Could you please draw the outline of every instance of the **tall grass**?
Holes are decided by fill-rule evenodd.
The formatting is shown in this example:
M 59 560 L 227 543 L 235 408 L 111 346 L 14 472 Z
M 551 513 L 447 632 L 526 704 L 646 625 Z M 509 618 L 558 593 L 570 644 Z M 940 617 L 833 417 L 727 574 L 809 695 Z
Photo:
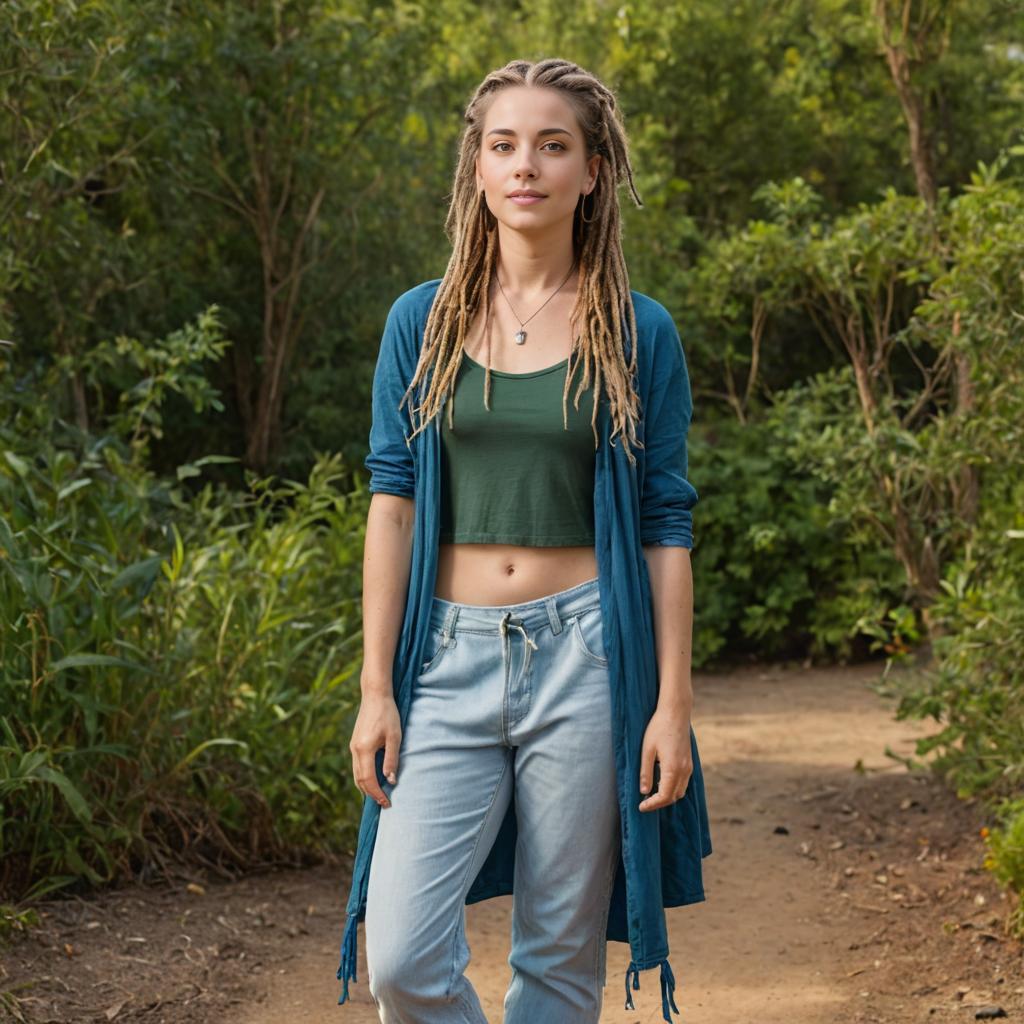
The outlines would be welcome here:
M 207 484 L 194 494 L 145 470 L 139 447 L 139 418 L 126 417 L 121 432 L 89 438 L 57 419 L 39 399 L 43 386 L 0 376 L 4 413 L 0 436 L 0 899 L 30 899 L 72 884 L 98 885 L 118 878 L 153 876 L 186 859 L 223 871 L 343 849 L 354 835 L 359 804 L 350 781 L 347 741 L 359 699 L 361 559 L 367 495 L 352 483 L 339 458 L 320 458 L 305 483 L 248 477 L 242 493 Z M 178 470 L 181 479 L 202 473 L 202 461 Z M 142 389 L 152 415 L 152 387 Z

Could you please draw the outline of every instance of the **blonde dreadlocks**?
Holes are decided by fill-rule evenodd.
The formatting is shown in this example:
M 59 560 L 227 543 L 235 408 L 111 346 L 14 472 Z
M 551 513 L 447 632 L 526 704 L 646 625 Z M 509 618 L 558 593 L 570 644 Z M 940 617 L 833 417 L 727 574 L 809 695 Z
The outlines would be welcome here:
M 466 108 L 453 193 L 444 229 L 454 249 L 429 313 L 415 375 L 400 404 L 400 408 L 433 369 L 422 403 L 409 409 L 422 415 L 411 436 L 426 428 L 448 396 L 462 361 L 464 338 L 482 301 L 485 326 L 490 316 L 490 285 L 498 254 L 497 222 L 475 184 L 475 159 L 480 147 L 486 112 L 497 93 L 505 88 L 525 85 L 557 89 L 572 106 L 582 129 L 588 157 L 601 153 L 598 176 L 593 192 L 593 213 L 583 216 L 584 195 L 574 214 L 573 240 L 580 271 L 580 283 L 570 320 L 573 327 L 572 347 L 563 394 L 563 422 L 568 430 L 567 400 L 571 381 L 582 360 L 584 372 L 574 397 L 574 409 L 594 378 L 592 425 L 596 448 L 599 441 L 596 423 L 602 383 L 608 398 L 613 428 L 610 435 L 623 434 L 627 456 L 636 461 L 629 444 L 635 444 L 639 401 L 631 382 L 636 366 L 636 323 L 622 248 L 617 186 L 625 177 L 637 206 L 643 206 L 633 182 L 625 131 L 613 94 L 593 75 L 570 61 L 553 58 L 532 63 L 518 59 L 487 75 Z M 490 361 L 488 357 L 484 385 L 484 406 L 490 410 Z M 624 358 L 623 327 L 627 325 L 632 340 L 629 364 Z

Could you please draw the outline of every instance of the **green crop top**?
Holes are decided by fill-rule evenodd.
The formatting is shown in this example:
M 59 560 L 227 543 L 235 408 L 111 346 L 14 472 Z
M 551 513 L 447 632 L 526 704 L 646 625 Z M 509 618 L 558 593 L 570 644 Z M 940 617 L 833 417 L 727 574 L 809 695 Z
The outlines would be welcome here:
M 502 543 L 533 546 L 594 545 L 595 442 L 591 419 L 593 412 L 592 387 L 581 395 L 577 411 L 572 401 L 581 367 L 569 389 L 567 431 L 563 425 L 562 398 L 568 359 L 548 368 L 527 373 L 511 373 L 491 369 L 490 411 L 483 406 L 484 366 L 464 354 L 456 380 L 454 395 L 454 430 L 449 430 L 447 406 L 441 409 L 441 478 L 440 543 Z

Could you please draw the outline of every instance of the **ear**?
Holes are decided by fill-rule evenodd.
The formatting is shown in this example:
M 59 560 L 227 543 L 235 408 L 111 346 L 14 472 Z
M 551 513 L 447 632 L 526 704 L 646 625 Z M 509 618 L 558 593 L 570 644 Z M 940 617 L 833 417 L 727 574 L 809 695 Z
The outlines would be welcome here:
M 598 177 L 600 165 L 602 158 L 601 154 L 596 154 L 588 160 L 588 187 L 585 194 L 588 194 L 593 191 Z

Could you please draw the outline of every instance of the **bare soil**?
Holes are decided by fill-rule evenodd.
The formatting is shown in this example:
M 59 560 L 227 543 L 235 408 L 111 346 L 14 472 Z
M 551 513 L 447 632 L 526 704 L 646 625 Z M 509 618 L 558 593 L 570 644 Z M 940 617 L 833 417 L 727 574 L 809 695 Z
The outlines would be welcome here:
M 885 750 L 908 756 L 932 725 L 894 722 L 891 704 L 871 691 L 878 664 L 826 669 L 758 667 L 695 678 L 695 726 L 705 771 L 714 853 L 704 861 L 707 902 L 667 911 L 679 1020 L 688 1024 L 908 1024 L 1000 1018 L 1024 1020 L 1024 948 L 1003 931 L 1011 902 L 983 869 L 982 807 L 962 801 L 931 776 L 910 773 Z M 43 923 L 4 951 L 0 960 L 0 1019 L 32 1022 L 210 1024 L 377 1024 L 377 1014 L 367 988 L 361 925 L 358 976 L 346 1005 L 338 1007 L 337 967 L 348 878 L 345 867 L 327 865 L 307 870 L 263 873 L 230 884 L 197 878 L 173 887 L 139 887 L 42 905 Z M 490 1021 L 500 1022 L 508 969 L 511 896 L 467 907 L 468 936 L 473 958 L 468 972 Z M 662 1020 L 658 970 L 642 972 L 632 1011 L 624 1010 L 627 945 L 611 943 L 603 1022 L 650 1024 Z

